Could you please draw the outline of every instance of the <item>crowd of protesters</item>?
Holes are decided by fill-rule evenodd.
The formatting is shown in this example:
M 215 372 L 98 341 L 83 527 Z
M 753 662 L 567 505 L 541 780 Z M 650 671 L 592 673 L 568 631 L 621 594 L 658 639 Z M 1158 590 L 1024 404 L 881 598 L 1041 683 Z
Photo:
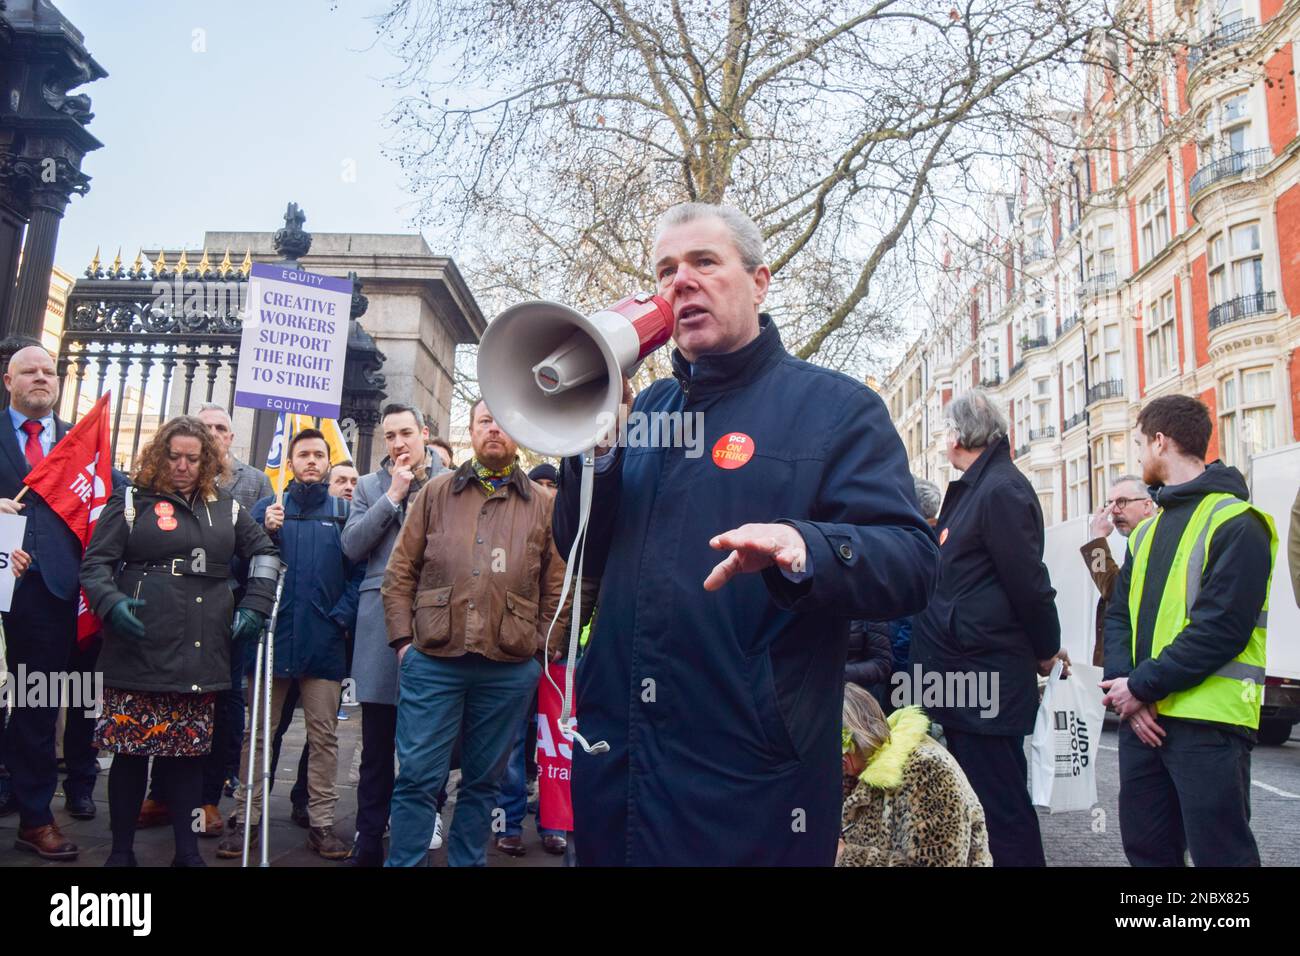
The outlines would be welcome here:
M 263 749 L 274 759 L 297 706 L 307 730 L 290 805 L 312 852 L 359 866 L 421 866 L 441 844 L 450 773 L 460 770 L 447 846 L 451 866 L 485 865 L 488 844 L 513 857 L 528 852 L 522 829 L 535 777 L 539 682 L 564 649 L 571 606 L 564 556 L 585 533 L 582 598 L 584 638 L 575 696 L 583 734 L 572 734 L 572 830 L 537 827 L 543 850 L 586 865 L 1043 866 L 1046 857 L 1028 789 L 1025 738 L 1034 728 L 1044 676 L 1068 671 L 1037 494 L 1011 458 L 1005 415 L 980 388 L 957 396 L 945 407 L 948 461 L 962 474 L 945 489 L 914 477 L 883 402 L 860 382 L 791 357 L 763 304 L 771 279 L 755 224 L 732 207 L 687 203 L 668 210 L 652 238 L 657 291 L 674 310 L 673 374 L 626 398 L 632 412 L 703 412 L 712 434 L 741 436 L 750 457 L 726 469 L 677 447 L 597 448 L 589 519 L 580 512 L 581 457 L 524 471 L 517 446 L 481 399 L 470 406 L 470 457 L 459 465 L 414 404 L 392 403 L 381 414 L 385 458 L 370 474 L 336 462 L 321 430 L 298 430 L 283 451 L 292 480 L 276 495 L 265 473 L 235 458 L 230 414 L 211 403 L 164 423 L 115 486 L 85 550 L 36 493 L 16 501 L 24 477 L 69 430 L 53 413 L 59 390 L 52 357 L 36 344 L 15 353 L 5 375 L 11 428 L 0 441 L 0 512 L 28 516 L 12 609 L 4 614 L 9 670 L 101 670 L 105 689 L 99 718 L 68 719 L 63 742 L 67 814 L 93 818 L 97 751 L 109 754 L 110 865 L 133 866 L 136 829 L 171 823 L 177 866 L 203 866 L 199 837 L 217 838 L 216 856 L 233 859 L 260 843 Z M 1130 864 L 1258 865 L 1249 819 L 1249 763 L 1261 706 L 1242 686 L 1263 686 L 1268 587 L 1278 543 L 1271 517 L 1253 506 L 1240 473 L 1205 458 L 1213 423 L 1200 401 L 1175 394 L 1145 404 L 1133 435 L 1142 472 L 1115 480 L 1081 550 L 1100 594 L 1094 652 L 1107 702 L 1119 716 L 1120 826 Z M 22 707 L 0 725 L 0 814 L 19 813 L 17 848 L 54 861 L 79 856 L 50 811 L 57 784 L 56 707 Z M 359 706 L 361 749 L 354 828 L 339 828 L 338 725 Z M 987 677 L 997 699 L 945 699 L 923 707 L 897 690 L 926 672 Z M 280 581 L 269 695 L 275 728 L 251 747 L 254 650 L 266 630 Z M 90 643 L 76 641 L 78 588 L 103 626 Z M 1300 563 L 1300 515 L 1292 515 L 1292 580 Z M 1128 543 L 1122 565 L 1110 553 L 1112 530 Z

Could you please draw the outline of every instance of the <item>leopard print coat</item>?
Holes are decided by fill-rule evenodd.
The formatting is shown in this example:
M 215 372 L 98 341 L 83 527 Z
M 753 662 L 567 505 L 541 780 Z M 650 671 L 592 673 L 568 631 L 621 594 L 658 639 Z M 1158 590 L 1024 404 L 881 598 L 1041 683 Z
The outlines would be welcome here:
M 992 866 L 983 808 L 954 758 L 940 744 L 928 736 L 929 720 L 918 707 L 908 707 L 890 714 L 891 739 L 876 752 L 843 806 L 844 847 L 836 866 L 888 866 L 955 867 Z

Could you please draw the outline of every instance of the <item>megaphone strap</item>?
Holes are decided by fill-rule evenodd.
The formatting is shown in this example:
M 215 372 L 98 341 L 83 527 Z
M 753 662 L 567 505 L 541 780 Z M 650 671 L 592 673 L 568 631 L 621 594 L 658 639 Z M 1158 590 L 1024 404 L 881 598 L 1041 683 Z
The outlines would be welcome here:
M 593 496 L 595 456 L 593 448 L 582 454 L 580 489 L 579 525 L 567 561 L 562 590 L 555 615 L 548 627 L 543 656 L 549 662 L 549 644 L 551 633 L 572 587 L 574 592 L 570 624 L 570 634 L 565 676 L 565 685 L 562 691 L 551 676 L 548 665 L 544 671 L 546 678 L 562 696 L 561 727 L 569 730 L 588 754 L 606 753 L 610 749 L 607 742 L 601 740 L 591 745 L 573 728 L 572 707 L 573 685 L 581 632 L 581 599 L 583 560 L 585 556 L 585 542 Z M 574 587 L 575 567 L 577 583 Z

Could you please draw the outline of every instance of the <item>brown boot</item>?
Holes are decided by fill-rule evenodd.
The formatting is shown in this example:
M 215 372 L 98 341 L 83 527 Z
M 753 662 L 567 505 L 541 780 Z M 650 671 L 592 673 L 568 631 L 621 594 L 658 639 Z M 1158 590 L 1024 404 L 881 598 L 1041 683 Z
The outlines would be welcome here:
M 221 859 L 242 859 L 243 847 L 243 829 L 242 824 L 230 827 L 217 847 L 216 856 Z M 255 825 L 251 829 L 249 848 L 251 858 L 259 843 L 259 827 Z
M 527 854 L 527 848 L 522 844 L 522 840 L 520 836 L 503 836 L 496 839 L 495 844 L 497 850 L 513 857 L 521 857 Z
M 222 818 L 218 807 L 214 805 L 204 805 L 202 808 L 204 816 L 204 827 L 197 835 L 202 838 L 217 838 L 223 835 L 225 828 L 225 824 Z
M 137 829 L 144 829 L 167 825 L 171 824 L 171 815 L 169 809 L 165 803 L 147 798 L 143 803 L 137 821 Z
M 312 827 L 309 831 L 307 846 L 323 858 L 329 860 L 341 860 L 347 858 L 351 848 L 336 835 L 331 827 L 320 828 Z
M 16 849 L 32 852 L 44 859 L 56 861 L 64 861 L 75 860 L 79 853 L 78 847 L 64 836 L 55 823 L 43 826 L 19 830 L 14 845 Z

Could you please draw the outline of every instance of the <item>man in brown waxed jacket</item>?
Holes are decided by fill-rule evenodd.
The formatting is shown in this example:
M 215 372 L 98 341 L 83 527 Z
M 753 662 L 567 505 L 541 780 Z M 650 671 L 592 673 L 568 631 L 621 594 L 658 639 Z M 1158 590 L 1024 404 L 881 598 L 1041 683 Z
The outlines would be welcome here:
M 1096 618 L 1096 632 L 1092 665 L 1103 666 L 1103 624 L 1106 610 L 1120 567 L 1113 559 L 1107 538 L 1113 528 L 1127 538 L 1140 522 L 1155 513 L 1156 508 L 1142 479 L 1133 475 L 1124 475 L 1111 485 L 1109 498 L 1089 521 L 1091 540 L 1081 548 L 1081 552 L 1100 594 Z
M 457 470 L 432 478 L 413 501 L 390 557 L 381 590 L 389 643 L 399 655 L 399 698 L 395 739 L 399 770 L 392 798 L 389 867 L 424 864 L 435 823 L 436 797 L 447 778 L 452 748 L 463 722 L 462 777 L 447 845 L 450 866 L 486 865 L 486 846 L 501 773 L 539 681 L 547 630 L 559 604 L 566 569 L 550 532 L 553 493 L 530 481 L 516 459 L 517 446 L 498 426 L 481 400 L 471 408 L 471 440 L 475 455 Z M 567 612 L 551 629 L 548 656 L 554 660 L 567 640 Z

